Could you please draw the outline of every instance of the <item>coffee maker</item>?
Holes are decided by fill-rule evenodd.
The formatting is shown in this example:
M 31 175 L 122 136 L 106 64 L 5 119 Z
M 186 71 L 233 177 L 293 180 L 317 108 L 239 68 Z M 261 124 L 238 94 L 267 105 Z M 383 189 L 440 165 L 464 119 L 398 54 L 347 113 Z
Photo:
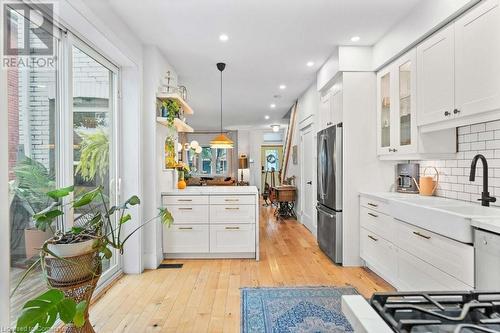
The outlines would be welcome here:
M 397 174 L 396 183 L 396 191 L 402 193 L 419 193 L 416 183 L 420 182 L 419 181 L 420 167 L 418 163 L 398 163 L 396 173 Z

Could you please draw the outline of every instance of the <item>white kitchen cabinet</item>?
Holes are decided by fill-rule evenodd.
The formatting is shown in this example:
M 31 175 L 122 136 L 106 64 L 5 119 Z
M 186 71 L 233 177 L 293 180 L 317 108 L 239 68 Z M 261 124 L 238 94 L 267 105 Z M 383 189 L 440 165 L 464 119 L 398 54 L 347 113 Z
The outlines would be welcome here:
M 398 270 L 398 278 L 396 288 L 400 291 L 458 291 L 473 290 L 473 288 L 441 270 L 440 269 L 409 253 L 404 250 L 400 249 L 397 254 Z
M 164 226 L 163 237 L 163 250 L 165 258 L 252 258 L 259 259 L 258 246 L 259 242 L 258 233 L 258 190 L 254 187 L 189 187 L 184 190 L 176 190 L 162 195 L 162 204 L 173 214 L 174 224 L 169 228 Z
M 417 46 L 417 71 L 418 111 L 417 122 L 419 126 L 445 120 L 453 116 L 454 105 L 454 100 L 455 96 L 454 87 L 455 74 L 454 63 L 454 25 L 451 24 L 436 33 Z
M 488 111 L 500 109 L 500 0 L 487 0 L 457 20 L 454 25 L 455 29 L 455 110 L 457 118 Z
M 378 155 L 396 155 L 417 153 L 418 149 L 417 136 L 416 111 L 416 50 L 413 49 L 377 73 L 377 101 Z
M 472 245 L 462 243 L 410 224 L 392 217 L 390 203 L 375 199 L 371 196 L 360 196 L 360 255 L 366 265 L 399 290 L 403 291 L 448 290 L 472 290 L 474 285 L 474 249 Z
M 209 251 L 209 225 L 201 225 L 187 224 L 185 225 L 174 225 L 170 227 L 164 227 L 164 253 L 203 253 Z
M 226 224 L 222 225 L 210 225 L 210 252 L 215 253 L 228 253 L 251 252 L 255 252 L 255 224 Z
M 333 124 L 332 119 L 331 111 L 332 107 L 331 104 L 332 102 L 331 93 L 332 92 L 328 91 L 327 92 L 323 94 L 320 98 L 319 110 L 318 117 L 318 121 L 317 130 L 319 131 L 324 129 L 332 125 Z
M 320 131 L 328 127 L 342 122 L 343 106 L 342 76 L 340 73 L 337 77 L 335 77 L 329 88 L 321 94 L 320 101 L 318 116 L 318 120 L 317 131 Z
M 417 85 L 418 89 L 417 122 L 421 132 L 430 132 L 499 119 L 500 115 L 500 45 L 500 0 L 483 0 L 456 20 L 434 34 L 417 46 Z
M 382 276 L 386 278 L 388 282 L 395 284 L 396 280 L 391 278 L 397 278 L 397 249 L 393 244 L 380 236 L 364 228 L 361 228 L 360 239 L 360 254 L 362 259 L 369 264 L 369 267 Z

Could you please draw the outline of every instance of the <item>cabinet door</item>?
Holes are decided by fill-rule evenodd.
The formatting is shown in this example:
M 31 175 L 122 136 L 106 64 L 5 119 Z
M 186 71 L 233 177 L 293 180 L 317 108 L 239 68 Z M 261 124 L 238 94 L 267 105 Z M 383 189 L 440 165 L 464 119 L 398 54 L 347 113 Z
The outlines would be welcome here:
M 343 98 L 342 94 L 342 90 L 339 88 L 332 93 L 331 98 L 331 123 L 333 124 L 337 124 L 342 122 L 342 98 Z
M 485 1 L 456 21 L 455 26 L 456 104 L 456 110 L 457 116 L 467 115 L 494 110 L 500 108 L 500 13 L 499 0 Z
M 417 90 L 418 94 L 417 99 L 417 121 L 418 125 L 422 125 L 434 123 L 444 120 L 449 119 L 453 113 L 454 107 L 454 73 L 455 69 L 454 64 L 454 26 L 450 25 L 433 35 L 417 46 Z
M 397 250 L 394 245 L 378 235 L 363 228 L 361 228 L 360 238 L 361 236 L 360 245 L 360 255 L 363 260 L 384 279 L 391 283 L 395 283 L 397 280 Z
M 215 253 L 255 252 L 255 224 L 227 224 L 223 225 L 210 225 L 210 252 Z
M 414 49 L 397 60 L 394 64 L 395 90 L 393 114 L 394 122 L 395 140 L 394 144 L 398 153 L 417 153 L 417 137 L 416 114 L 416 50 Z
M 393 66 L 390 66 L 377 73 L 377 132 L 378 142 L 377 149 L 379 155 L 391 154 L 393 151 L 392 144 L 393 137 L 392 114 L 393 95 L 392 91 L 394 86 L 394 79 L 392 71 Z
M 330 121 L 331 103 L 331 99 L 330 92 L 328 92 L 323 96 L 321 97 L 320 102 L 319 108 L 318 127 L 318 131 L 320 131 L 332 124 L 328 124 Z

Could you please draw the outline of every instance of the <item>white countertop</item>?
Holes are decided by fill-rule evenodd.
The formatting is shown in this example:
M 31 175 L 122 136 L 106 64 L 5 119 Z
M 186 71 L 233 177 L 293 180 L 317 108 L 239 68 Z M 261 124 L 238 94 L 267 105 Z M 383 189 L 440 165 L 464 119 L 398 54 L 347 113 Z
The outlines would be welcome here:
M 341 307 L 343 313 L 350 323 L 355 333 L 393 333 L 393 331 L 384 321 L 376 311 L 362 296 L 358 295 L 342 295 Z
M 421 196 L 417 194 L 409 194 L 393 192 L 360 192 L 360 195 L 369 198 L 382 201 L 388 204 L 389 215 L 406 222 L 457 240 L 466 243 L 472 243 L 473 239 L 472 228 L 479 228 L 496 233 L 500 233 L 500 208 L 496 207 L 486 207 L 482 206 L 478 203 L 432 196 Z
M 496 233 L 500 234 L 500 218 L 494 218 L 490 219 L 472 219 L 471 224 L 473 227 L 478 228 Z
M 162 196 L 167 195 L 222 195 L 226 194 L 235 195 L 258 195 L 258 190 L 256 186 L 189 186 L 185 189 L 175 189 L 170 191 L 166 191 L 161 193 Z

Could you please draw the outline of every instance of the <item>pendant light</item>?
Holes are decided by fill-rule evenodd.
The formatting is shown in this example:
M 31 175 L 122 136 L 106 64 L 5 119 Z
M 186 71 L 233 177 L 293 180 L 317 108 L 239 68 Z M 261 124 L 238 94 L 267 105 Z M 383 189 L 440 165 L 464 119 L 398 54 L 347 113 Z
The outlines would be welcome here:
M 213 148 L 221 148 L 232 149 L 234 146 L 234 142 L 230 139 L 223 133 L 222 120 L 222 87 L 223 89 L 222 82 L 222 73 L 225 68 L 226 64 L 224 63 L 217 63 L 217 68 L 220 72 L 220 128 L 220 134 L 215 137 L 210 143 L 210 147 Z

